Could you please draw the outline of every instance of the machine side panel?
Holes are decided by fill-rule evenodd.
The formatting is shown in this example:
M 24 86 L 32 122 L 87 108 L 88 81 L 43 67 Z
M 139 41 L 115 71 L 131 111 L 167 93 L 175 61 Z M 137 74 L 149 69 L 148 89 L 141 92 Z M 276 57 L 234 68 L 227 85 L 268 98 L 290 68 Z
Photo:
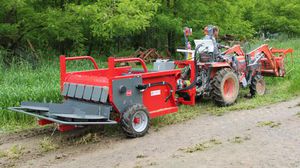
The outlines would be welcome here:
M 130 106 L 136 104 L 143 104 L 142 94 L 136 87 L 137 85 L 142 84 L 142 78 L 140 77 L 133 77 L 135 78 L 116 79 L 115 78 L 112 82 L 113 86 L 113 102 L 118 111 L 122 113 L 123 112 Z

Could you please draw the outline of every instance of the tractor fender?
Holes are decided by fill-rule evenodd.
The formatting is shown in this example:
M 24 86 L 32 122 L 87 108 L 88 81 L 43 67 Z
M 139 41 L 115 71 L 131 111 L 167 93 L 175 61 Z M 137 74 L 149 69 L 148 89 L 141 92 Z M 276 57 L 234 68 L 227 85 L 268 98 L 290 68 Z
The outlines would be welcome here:
M 232 69 L 232 68 L 229 63 L 225 62 L 215 62 L 217 63 L 212 63 L 210 67 L 211 69 L 212 67 L 210 75 L 211 80 L 213 77 L 214 79 L 215 74 L 221 69 L 228 68 Z

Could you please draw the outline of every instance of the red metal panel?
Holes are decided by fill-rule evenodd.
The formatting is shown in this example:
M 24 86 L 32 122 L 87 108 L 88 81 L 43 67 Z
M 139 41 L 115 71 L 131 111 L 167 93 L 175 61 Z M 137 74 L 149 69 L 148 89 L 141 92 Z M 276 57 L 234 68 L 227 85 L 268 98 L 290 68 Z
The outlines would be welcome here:
M 60 58 L 60 82 L 61 90 L 62 92 L 64 81 L 65 83 L 66 75 L 68 74 L 66 70 L 66 61 L 79 60 L 81 60 L 85 59 L 89 60 L 93 63 L 94 67 L 94 69 L 99 69 L 98 66 L 93 58 L 89 56 L 85 56 L 69 57 L 65 57 L 65 55 L 61 55 Z
M 236 54 L 238 56 L 245 56 L 245 54 L 241 48 L 240 45 L 234 45 L 234 46 L 228 49 L 223 53 L 226 54 Z
M 147 88 L 143 93 L 143 103 L 145 107 L 149 110 L 150 116 L 154 117 L 173 112 L 177 112 L 177 102 L 175 97 L 175 93 L 177 85 L 177 80 L 180 76 L 180 70 L 174 70 L 158 72 L 148 72 L 145 62 L 139 58 L 124 58 L 116 59 L 112 57 L 108 58 L 108 69 L 99 69 L 96 65 L 94 70 L 83 71 L 77 72 L 66 72 L 66 60 L 73 60 L 88 59 L 95 63 L 91 57 L 76 57 L 66 58 L 63 56 L 61 56 L 61 86 L 65 82 L 98 86 L 109 86 L 109 101 L 116 111 L 117 110 L 114 105 L 112 94 L 112 80 L 117 79 L 132 78 L 135 76 L 141 76 L 143 80 L 143 84 L 156 83 L 164 81 L 171 84 L 173 91 L 170 98 L 166 102 L 166 98 L 169 96 L 171 89 L 168 85 L 155 86 Z M 129 73 L 131 66 L 121 67 L 115 67 L 115 64 L 119 62 L 140 62 L 144 69 L 144 72 L 139 72 Z M 68 130 L 73 128 L 66 125 L 60 125 L 60 130 Z
M 62 55 L 60 57 L 60 82 L 61 92 L 63 89 L 63 85 L 65 80 L 66 70 L 66 66 L 65 57 L 66 56 Z
M 175 61 L 175 63 L 178 67 L 179 68 L 183 68 L 187 66 L 189 66 L 191 71 L 190 74 L 191 74 L 190 81 L 194 81 L 196 77 L 195 76 L 195 64 L 193 60 L 187 60 L 185 61 Z M 189 90 L 183 91 L 184 92 L 188 94 L 190 98 L 190 100 L 184 100 L 184 98 L 178 98 L 177 101 L 179 103 L 187 105 L 193 105 L 191 106 L 195 105 L 196 89 L 195 87 Z
M 168 114 L 173 113 L 178 111 L 178 107 L 177 106 L 175 107 L 166 108 L 162 109 L 159 109 L 155 111 L 152 111 L 150 114 L 150 118 L 153 118 L 161 116 Z
M 38 122 L 39 125 L 42 126 L 49 124 L 52 124 L 53 122 L 54 121 L 50 121 L 45 119 L 39 119 Z
M 150 115 L 155 111 L 160 110 L 164 111 L 164 109 L 167 109 L 171 107 L 176 107 L 175 93 L 176 87 L 176 83 L 177 79 L 175 76 L 177 72 L 178 71 L 174 71 L 173 74 L 167 75 L 160 75 L 144 77 L 142 74 L 143 82 L 143 84 L 154 83 L 161 82 L 163 81 L 171 84 L 174 90 L 170 99 L 166 101 L 166 99 L 170 93 L 171 90 L 170 90 L 169 86 L 165 85 L 151 87 L 147 89 L 143 92 L 143 102 L 145 106 L 148 110 L 150 114 Z M 165 110 L 166 114 L 169 111 Z
M 76 128 L 74 125 L 67 125 L 61 124 L 59 125 L 58 126 L 58 130 L 62 132 L 68 131 L 72 130 Z

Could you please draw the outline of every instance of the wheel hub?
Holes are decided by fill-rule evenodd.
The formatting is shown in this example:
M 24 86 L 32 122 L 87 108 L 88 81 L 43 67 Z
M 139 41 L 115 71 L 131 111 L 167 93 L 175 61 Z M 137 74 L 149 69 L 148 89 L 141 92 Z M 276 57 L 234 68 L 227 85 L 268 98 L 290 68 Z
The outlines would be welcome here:
M 256 87 L 256 91 L 258 95 L 263 95 L 265 91 L 265 84 L 263 80 L 261 80 L 257 82 Z
M 140 122 L 140 118 L 135 117 L 133 121 L 135 124 L 139 124 Z
M 224 90 L 224 96 L 227 97 L 232 97 L 234 93 L 235 85 L 234 80 L 230 78 L 230 79 L 225 80 L 224 85 L 223 92 Z
M 148 122 L 148 120 L 147 116 L 144 112 L 140 111 L 139 111 L 135 113 L 132 120 L 132 127 L 136 132 L 140 132 L 144 131 L 147 126 Z

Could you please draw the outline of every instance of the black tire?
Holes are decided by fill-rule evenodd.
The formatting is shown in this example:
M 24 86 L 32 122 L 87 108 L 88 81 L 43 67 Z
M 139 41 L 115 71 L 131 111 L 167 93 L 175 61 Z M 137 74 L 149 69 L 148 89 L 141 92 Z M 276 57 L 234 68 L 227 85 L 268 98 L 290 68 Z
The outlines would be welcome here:
M 217 105 L 220 106 L 228 106 L 234 104 L 238 96 L 239 92 L 239 81 L 237 76 L 232 69 L 228 68 L 225 68 L 218 71 L 213 79 L 211 84 L 212 86 L 212 90 L 211 94 L 212 98 Z
M 141 137 L 145 135 L 148 132 L 150 124 L 150 119 L 149 114 L 147 110 L 143 105 L 137 104 L 128 108 L 122 115 L 121 121 L 120 124 L 122 129 L 126 135 L 128 137 L 132 138 Z M 146 122 L 142 124 L 140 130 L 139 128 L 138 130 L 135 124 L 135 119 L 137 115 L 139 115 L 142 117 L 138 120 L 142 123 L 142 122 Z M 140 123 L 136 123 L 139 124 L 141 124 Z
M 250 93 L 251 97 L 255 97 L 253 96 L 257 95 L 261 96 L 265 94 L 265 90 L 266 90 L 265 86 L 265 82 L 263 76 L 261 75 L 255 75 L 252 79 L 251 84 L 249 88 L 250 88 Z

